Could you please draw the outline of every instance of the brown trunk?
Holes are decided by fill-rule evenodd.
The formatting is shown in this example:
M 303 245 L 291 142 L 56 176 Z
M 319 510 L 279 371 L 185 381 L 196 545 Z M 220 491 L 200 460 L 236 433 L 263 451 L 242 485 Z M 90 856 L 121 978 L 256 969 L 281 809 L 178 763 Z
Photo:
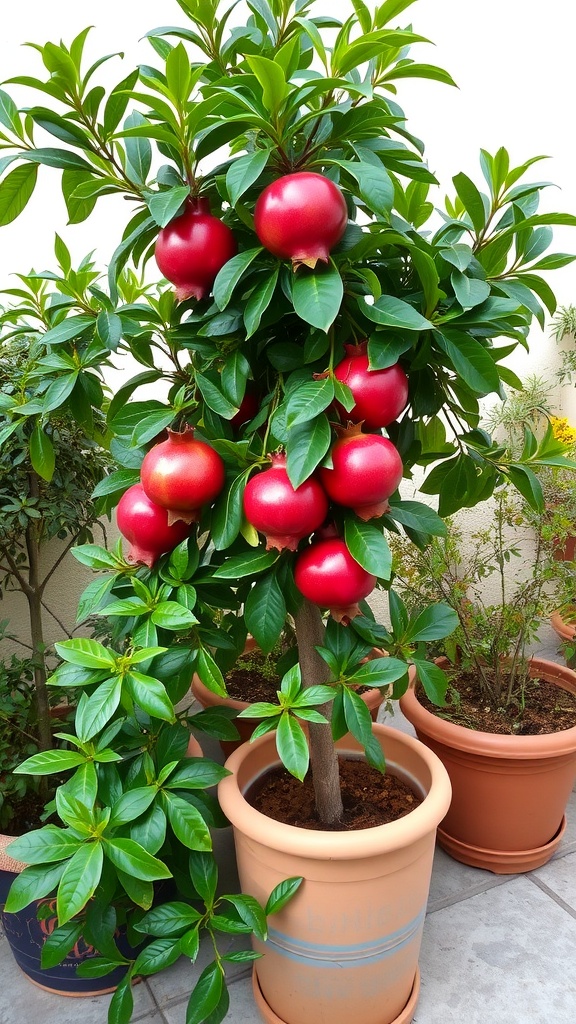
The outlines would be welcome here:
M 338 762 L 330 725 L 309 723 L 309 728 L 311 755 L 311 765 L 317 811 L 321 821 L 327 825 L 331 825 L 341 820 L 343 813 Z M 324 628 L 319 608 L 307 600 L 304 600 L 295 618 L 296 632 L 303 687 L 322 684 L 329 680 L 329 668 L 314 648 L 324 644 Z M 329 721 L 331 716 L 331 702 L 317 708 Z

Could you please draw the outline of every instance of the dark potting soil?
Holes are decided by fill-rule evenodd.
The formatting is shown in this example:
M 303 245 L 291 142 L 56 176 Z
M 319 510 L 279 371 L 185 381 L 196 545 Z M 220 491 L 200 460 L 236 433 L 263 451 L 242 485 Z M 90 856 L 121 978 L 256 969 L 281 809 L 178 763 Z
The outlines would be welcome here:
M 33 792 L 28 792 L 21 798 L 13 808 L 14 814 L 11 820 L 0 829 L 2 833 L 9 836 L 18 837 L 34 829 L 38 829 L 45 823 L 41 819 L 47 799 Z
M 491 708 L 482 692 L 476 671 L 460 672 L 453 682 L 458 695 L 446 708 L 439 708 L 428 700 L 420 686 L 418 692 L 418 701 L 430 712 L 462 726 L 483 732 L 514 735 L 539 735 L 557 732 L 576 726 L 576 695 L 556 685 L 541 679 L 528 679 L 521 693 L 506 707 Z
M 280 766 L 272 769 L 252 786 L 246 795 L 247 801 L 262 813 L 275 820 L 291 825 L 312 830 L 347 831 L 373 827 L 391 822 L 406 815 L 422 802 L 406 782 L 390 773 L 382 774 L 361 759 L 340 759 L 340 778 L 344 809 L 343 821 L 333 826 L 327 826 L 319 821 L 316 813 L 313 786 L 310 772 L 301 783 Z
M 258 649 L 240 655 L 235 665 L 226 675 L 226 690 L 230 697 L 250 703 L 259 702 L 268 702 L 277 703 L 277 692 L 280 688 L 281 679 L 276 669 L 277 658 L 270 655 L 266 655 Z

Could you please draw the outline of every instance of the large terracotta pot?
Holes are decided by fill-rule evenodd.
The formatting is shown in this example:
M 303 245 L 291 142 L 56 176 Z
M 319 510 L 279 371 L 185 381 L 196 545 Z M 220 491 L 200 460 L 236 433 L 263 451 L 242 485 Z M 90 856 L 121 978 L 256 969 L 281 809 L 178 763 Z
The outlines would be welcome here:
M 272 889 L 285 878 L 302 875 L 304 882 L 287 906 L 269 921 L 268 941 L 254 944 L 264 956 L 256 961 L 253 980 L 256 1001 L 263 1019 L 274 1024 L 309 1024 L 313 1022 L 348 1024 L 355 1019 L 364 1024 L 408 1024 L 412 1020 L 419 989 L 418 958 L 432 866 L 436 827 L 448 808 L 450 797 L 449 778 L 438 758 L 415 739 L 377 723 L 372 727 L 386 754 L 388 770 L 406 779 L 424 801 L 404 818 L 382 826 L 350 832 L 306 830 L 274 821 L 252 807 L 243 796 L 254 781 L 278 761 L 273 733 L 241 746 L 225 763 L 231 774 L 218 785 L 221 806 L 233 826 L 241 889 L 265 903 Z M 337 743 L 341 753 L 360 757 L 360 747 L 350 735 Z
M 193 674 L 191 688 L 193 695 L 203 708 L 226 706 L 235 709 L 238 714 L 250 706 L 249 702 L 240 700 L 230 697 L 223 697 L 216 694 L 204 685 L 197 674 Z M 227 757 L 243 743 L 249 741 L 254 730 L 262 719 L 249 719 L 235 718 L 234 724 L 239 734 L 239 740 L 220 741 L 221 749 Z M 376 722 L 379 708 L 383 700 L 382 694 L 376 686 L 364 691 L 360 695 L 370 711 L 372 721 Z M 244 654 L 257 648 L 256 640 L 249 636 L 244 649 Z M 374 649 L 372 657 L 381 657 L 384 652 Z
M 452 781 L 453 797 L 449 811 L 438 829 L 438 843 L 454 858 L 466 864 L 504 874 L 532 870 L 547 862 L 558 846 L 565 828 L 565 809 L 576 778 L 576 727 L 551 734 L 531 736 L 503 735 L 472 730 L 450 722 L 428 711 L 419 703 L 413 685 L 400 700 L 401 710 L 414 727 L 418 737 L 438 755 L 446 767 Z M 535 658 L 530 661 L 530 673 L 576 694 L 576 673 L 561 665 Z
M 576 626 L 570 622 L 566 621 L 562 616 L 560 610 L 557 610 L 552 613 L 550 621 L 552 627 L 561 640 L 568 642 L 572 641 L 576 636 Z

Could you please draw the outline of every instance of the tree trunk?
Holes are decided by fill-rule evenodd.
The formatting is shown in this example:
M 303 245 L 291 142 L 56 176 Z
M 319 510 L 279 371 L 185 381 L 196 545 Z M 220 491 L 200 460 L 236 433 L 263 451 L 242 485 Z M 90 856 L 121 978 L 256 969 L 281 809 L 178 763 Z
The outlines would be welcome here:
M 343 813 L 338 762 L 330 725 L 309 723 L 312 774 L 317 810 L 321 822 L 327 825 L 333 825 L 341 820 Z M 322 646 L 324 642 L 324 627 L 320 611 L 317 606 L 304 599 L 295 619 L 297 642 L 303 687 L 327 683 L 329 676 L 328 666 L 316 651 L 314 646 Z M 331 701 L 320 706 L 316 709 L 330 721 L 331 715 Z

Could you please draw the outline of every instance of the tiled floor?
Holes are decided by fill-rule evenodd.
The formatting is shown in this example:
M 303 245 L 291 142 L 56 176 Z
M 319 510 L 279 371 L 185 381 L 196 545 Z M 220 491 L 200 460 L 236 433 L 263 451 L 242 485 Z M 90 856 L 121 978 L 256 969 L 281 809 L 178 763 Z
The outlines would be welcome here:
M 437 849 L 420 961 L 421 993 L 413 1024 L 573 1024 L 576 1019 L 576 790 L 568 808 L 568 829 L 555 858 L 544 867 L 523 876 L 499 876 L 459 864 Z M 109 996 L 77 1000 L 46 994 L 27 982 L 16 967 L 4 937 L 0 935 L 0 1024 L 33 1024 L 41 1018 L 47 1024 L 106 1024 Z M 147 1024 L 185 1024 L 188 993 L 210 954 L 204 948 L 194 968 L 184 957 L 168 970 L 134 987 L 135 1007 L 133 1021 Z M 240 1024 L 261 1024 L 251 992 L 250 969 L 242 965 L 230 964 L 231 1008 L 225 1022 Z M 235 873 L 231 838 L 227 830 L 219 835 L 218 854 L 227 888 Z M 398 717 L 392 724 L 410 730 Z M 551 641 L 547 656 L 556 654 Z

